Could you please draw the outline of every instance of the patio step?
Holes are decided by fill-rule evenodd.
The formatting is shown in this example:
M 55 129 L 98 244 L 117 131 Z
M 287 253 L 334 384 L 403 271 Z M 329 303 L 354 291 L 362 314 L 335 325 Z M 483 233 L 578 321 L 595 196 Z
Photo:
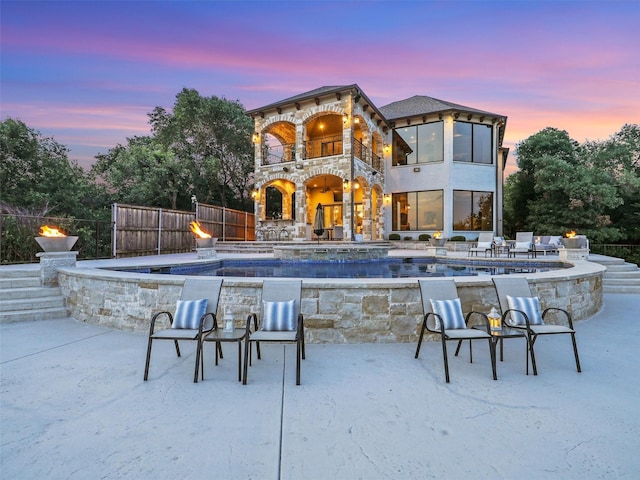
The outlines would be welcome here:
M 69 313 L 66 307 L 65 299 L 58 287 L 41 287 L 40 269 L 8 268 L 3 268 L 1 272 L 0 285 L 0 323 L 8 323 L 26 321 L 42 320 L 68 317 Z
M 619 293 L 640 294 L 640 268 L 635 264 L 626 262 L 622 259 L 609 257 L 596 260 L 595 261 L 607 267 L 606 271 L 603 275 L 603 293 Z

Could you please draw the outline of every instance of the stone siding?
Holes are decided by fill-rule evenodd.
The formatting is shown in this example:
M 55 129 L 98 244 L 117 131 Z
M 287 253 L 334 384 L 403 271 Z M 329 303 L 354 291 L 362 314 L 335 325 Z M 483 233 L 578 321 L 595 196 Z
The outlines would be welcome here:
M 307 342 L 319 343 L 413 342 L 417 340 L 422 314 L 422 309 L 419 289 L 416 279 L 373 279 L 369 280 L 305 279 L 303 283 L 301 311 L 304 315 Z M 114 328 L 146 331 L 153 313 L 166 310 L 174 311 L 176 302 L 180 295 L 185 276 L 175 275 L 140 274 L 76 268 L 60 269 L 59 283 L 73 317 L 81 321 Z M 528 275 L 533 292 L 540 297 L 542 308 L 553 305 L 568 310 L 576 321 L 593 316 L 602 307 L 602 274 L 605 268 L 588 262 L 580 262 L 580 267 L 562 271 Z M 225 307 L 235 316 L 237 326 L 243 326 L 249 313 L 260 311 L 262 282 L 258 279 L 229 278 L 224 280 L 218 311 L 220 319 Z M 472 310 L 488 312 L 492 306 L 498 307 L 498 300 L 490 277 L 467 277 L 455 279 L 465 312 Z

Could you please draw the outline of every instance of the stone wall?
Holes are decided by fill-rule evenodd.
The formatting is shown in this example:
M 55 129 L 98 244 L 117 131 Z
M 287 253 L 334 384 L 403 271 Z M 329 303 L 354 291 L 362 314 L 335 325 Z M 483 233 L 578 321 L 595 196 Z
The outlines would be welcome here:
M 305 320 L 306 338 L 310 343 L 416 342 L 422 315 L 420 294 L 416 279 L 317 279 L 304 279 L 302 295 L 302 311 Z M 156 312 L 166 310 L 173 311 L 180 295 L 185 276 L 175 275 L 140 274 L 77 268 L 60 269 L 59 283 L 73 317 L 81 321 L 120 329 L 147 330 L 151 316 Z M 582 320 L 595 314 L 602 307 L 602 274 L 605 267 L 587 262 L 580 262 L 576 267 L 566 270 L 527 275 L 533 292 L 540 297 L 542 308 L 553 305 L 568 310 L 575 320 Z M 232 278 L 224 280 L 218 312 L 220 317 L 225 307 L 235 316 L 237 326 L 243 326 L 249 312 L 259 312 L 261 303 L 261 280 Z M 487 313 L 493 305 L 498 307 L 497 297 L 490 277 L 463 277 L 456 280 L 464 311 L 475 310 Z

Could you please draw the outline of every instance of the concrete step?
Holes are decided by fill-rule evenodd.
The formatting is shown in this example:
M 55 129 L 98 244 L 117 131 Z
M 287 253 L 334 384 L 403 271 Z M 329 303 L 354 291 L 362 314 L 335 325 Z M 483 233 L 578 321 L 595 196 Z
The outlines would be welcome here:
M 59 295 L 36 297 L 20 298 L 8 300 L 3 300 L 0 304 L 0 312 L 20 312 L 28 310 L 53 309 L 64 307 L 66 309 L 65 299 L 60 293 Z
M 47 320 L 59 318 L 65 318 L 69 316 L 69 313 L 65 307 L 60 307 L 58 308 L 52 308 L 38 309 L 19 311 L 14 311 L 0 312 L 0 323 L 10 323 L 28 321 Z
M 623 279 L 627 278 L 631 279 L 636 278 L 640 278 L 640 270 L 631 271 L 613 272 L 606 271 L 603 276 L 603 278 L 608 279 Z
M 61 290 L 57 287 L 41 287 L 8 288 L 0 289 L 0 301 L 10 300 L 27 298 L 50 297 L 61 296 Z
M 8 267 L 10 268 L 2 268 L 0 275 L 2 279 L 16 278 L 35 277 L 40 278 L 40 268 L 20 268 L 16 267 L 14 268 Z
M 633 278 L 607 278 L 603 280 L 603 285 L 612 286 L 636 286 L 636 285 L 640 286 L 640 276 Z
M 630 263 L 623 263 L 625 264 L 620 264 L 606 265 L 608 274 L 610 272 L 640 272 L 640 270 L 637 265 Z
M 635 294 L 640 295 L 640 286 L 610 286 L 604 283 L 603 288 L 603 293 L 618 293 Z
M 38 287 L 42 284 L 39 276 L 35 277 L 28 276 L 26 277 L 20 277 L 4 278 L 4 277 L 0 279 L 0 290 L 22 288 L 29 288 Z

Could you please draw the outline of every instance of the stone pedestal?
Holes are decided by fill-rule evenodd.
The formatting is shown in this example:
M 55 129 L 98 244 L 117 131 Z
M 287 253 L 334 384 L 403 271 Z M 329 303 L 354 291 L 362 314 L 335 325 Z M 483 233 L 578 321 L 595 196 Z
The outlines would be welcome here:
M 427 257 L 428 256 L 447 256 L 448 249 L 445 247 L 426 246 L 425 249 Z
M 59 286 L 58 281 L 58 268 L 75 267 L 76 263 L 77 251 L 68 251 L 64 252 L 42 252 L 35 254 L 40 260 L 40 276 L 42 286 L 49 287 L 55 287 Z
M 217 253 L 215 248 L 197 248 L 196 250 L 198 259 L 211 259 L 216 258 Z
M 569 248 L 563 248 L 558 250 L 559 254 L 559 259 L 565 261 L 588 260 L 589 250 L 585 248 L 579 248 L 575 249 Z

